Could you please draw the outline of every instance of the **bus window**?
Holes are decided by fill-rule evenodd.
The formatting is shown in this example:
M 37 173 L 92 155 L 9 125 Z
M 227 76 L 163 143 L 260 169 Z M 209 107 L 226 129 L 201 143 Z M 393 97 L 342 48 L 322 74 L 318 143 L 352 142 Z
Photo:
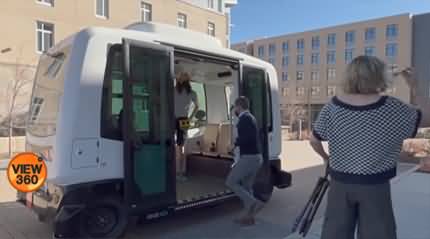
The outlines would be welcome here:
M 244 83 L 246 95 L 250 100 L 250 107 L 252 112 L 256 118 L 260 128 L 263 121 L 263 115 L 266 115 L 267 121 L 266 127 L 270 133 L 273 127 L 272 123 L 273 119 L 272 105 L 271 94 L 271 88 L 268 74 L 264 70 L 256 69 L 249 67 L 243 67 L 243 76 L 245 83 Z M 262 100 L 260 100 L 263 94 L 264 94 L 266 98 Z
M 267 90 L 265 84 L 265 71 L 263 70 L 253 68 L 249 67 L 243 67 L 244 94 L 250 101 L 250 110 L 256 119 L 258 124 L 259 128 L 263 128 L 262 125 L 264 118 L 265 113 L 267 104 L 266 103 L 266 99 L 262 99 L 262 94 L 263 96 L 265 90 Z
M 272 101 L 272 96 L 270 80 L 269 74 L 266 74 L 267 83 L 266 81 L 267 92 L 266 96 L 267 96 L 266 104 L 267 122 L 268 131 L 271 132 L 273 131 L 273 120 Z
M 123 59 L 122 49 L 120 45 L 114 45 L 110 50 L 108 55 L 107 64 L 103 86 L 102 105 L 102 113 L 101 132 L 101 136 L 105 138 L 120 140 L 121 138 L 121 133 L 120 114 L 122 110 L 123 106 L 123 82 L 124 78 L 123 65 L 122 63 Z
M 64 90 L 64 67 L 69 55 L 70 48 L 66 48 L 61 52 L 54 55 L 49 55 L 45 54 L 41 56 L 36 74 L 29 115 L 27 127 L 27 131 L 34 136 L 45 137 L 55 135 L 56 129 L 56 125 L 59 109 L 60 100 Z

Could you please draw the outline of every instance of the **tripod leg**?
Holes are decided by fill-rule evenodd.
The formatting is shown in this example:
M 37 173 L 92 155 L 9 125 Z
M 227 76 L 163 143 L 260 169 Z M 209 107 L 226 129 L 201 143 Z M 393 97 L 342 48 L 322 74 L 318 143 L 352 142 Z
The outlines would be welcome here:
M 315 207 L 313 207 L 307 222 L 306 221 L 306 225 L 303 236 L 306 236 L 311 227 L 312 223 L 322 201 L 322 200 L 324 197 L 329 185 L 329 182 L 327 181 L 323 183 L 322 189 L 314 206 Z
M 295 223 L 294 223 L 292 228 L 291 233 L 295 233 L 297 230 L 300 224 L 303 220 L 304 215 L 308 213 L 307 212 L 309 209 L 309 207 L 316 196 L 321 189 L 322 183 L 321 177 L 317 182 L 317 184 L 313 191 L 304 208 L 297 218 L 296 217 Z
M 313 191 L 304 208 L 296 219 L 294 224 L 293 225 L 291 232 L 294 233 L 296 232 L 298 227 L 299 227 L 300 222 L 303 220 L 303 216 L 305 215 L 308 210 L 310 205 L 319 191 L 322 184 L 321 179 L 319 179 L 316 186 L 313 190 Z
M 317 185 L 315 190 L 315 194 L 311 197 L 310 202 L 309 208 L 305 215 L 304 219 L 302 220 L 303 222 L 300 228 L 299 234 L 303 234 L 307 226 L 307 222 L 309 221 L 309 218 L 313 209 L 318 198 L 318 196 L 323 188 L 324 184 L 324 179 L 320 178 Z

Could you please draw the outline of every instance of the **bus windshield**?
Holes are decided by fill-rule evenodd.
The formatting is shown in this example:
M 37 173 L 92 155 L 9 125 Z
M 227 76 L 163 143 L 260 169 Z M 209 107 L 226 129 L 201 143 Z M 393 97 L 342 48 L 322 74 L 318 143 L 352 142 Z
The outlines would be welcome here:
M 65 49 L 64 51 L 53 54 L 45 54 L 40 57 L 38 68 L 36 74 L 33 90 L 27 127 L 27 132 L 34 136 L 45 137 L 55 135 L 57 118 L 58 114 L 60 101 L 63 94 L 64 86 L 64 70 L 70 49 Z

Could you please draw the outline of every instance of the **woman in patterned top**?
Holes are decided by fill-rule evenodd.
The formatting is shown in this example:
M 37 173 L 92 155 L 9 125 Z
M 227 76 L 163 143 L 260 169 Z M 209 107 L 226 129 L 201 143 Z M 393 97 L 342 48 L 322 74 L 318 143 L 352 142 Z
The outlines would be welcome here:
M 411 100 L 416 106 L 409 105 L 394 97 L 382 95 L 388 86 L 388 80 L 385 63 L 375 57 L 365 56 L 359 56 L 348 65 L 343 83 L 344 95 L 333 97 L 331 101 L 323 107 L 313 127 L 313 133 L 310 141 L 313 148 L 329 165 L 329 173 L 331 180 L 331 184 L 328 195 L 328 201 L 321 239 L 353 239 L 357 226 L 359 238 L 366 239 L 396 239 L 396 228 L 391 199 L 391 192 L 389 180 L 395 176 L 397 163 L 404 139 L 415 137 L 418 127 L 430 127 L 430 99 L 416 96 L 416 85 L 412 70 L 408 68 L 396 74 L 403 76 L 411 89 Z M 330 156 L 326 153 L 320 141 L 328 141 Z

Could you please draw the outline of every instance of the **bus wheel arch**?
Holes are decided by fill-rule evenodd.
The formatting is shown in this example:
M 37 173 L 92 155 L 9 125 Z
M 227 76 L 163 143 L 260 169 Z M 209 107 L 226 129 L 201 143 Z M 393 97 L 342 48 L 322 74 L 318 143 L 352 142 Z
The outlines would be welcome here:
M 80 236 L 84 236 L 86 238 L 117 238 L 123 235 L 127 226 L 129 217 L 127 211 L 125 209 L 121 199 L 115 196 L 109 196 L 93 200 L 80 212 L 78 219 Z

